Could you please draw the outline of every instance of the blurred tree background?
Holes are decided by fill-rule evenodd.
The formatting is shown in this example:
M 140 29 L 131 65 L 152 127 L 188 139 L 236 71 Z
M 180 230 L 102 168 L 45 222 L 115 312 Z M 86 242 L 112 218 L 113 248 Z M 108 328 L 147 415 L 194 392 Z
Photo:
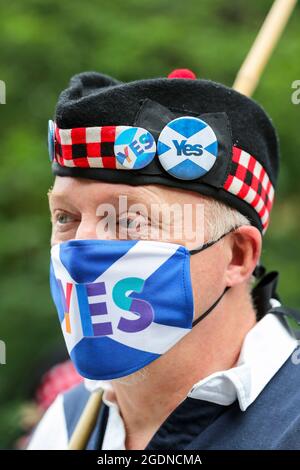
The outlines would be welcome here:
M 271 5 L 273 0 L 258 0 L 251 2 L 244 0 L 112 0 L 67 1 L 55 0 L 0 1 L 0 79 L 5 81 L 7 89 L 6 104 L 0 106 L 1 167 L 0 172 L 0 216 L 1 220 L 0 243 L 1 260 L 0 303 L 0 338 L 7 344 L 7 364 L 0 366 L 0 447 L 6 448 L 20 435 L 19 412 L 36 372 L 36 364 L 57 341 L 63 341 L 48 287 L 49 240 L 50 230 L 46 193 L 52 182 L 47 150 L 47 120 L 52 117 L 58 93 L 67 86 L 69 78 L 74 74 L 84 70 L 100 71 L 125 81 L 166 75 L 174 68 L 188 67 L 195 71 L 198 77 L 220 81 L 230 86 Z M 280 184 L 271 225 L 265 239 L 264 260 L 269 269 L 277 269 L 281 272 L 280 291 L 283 300 L 291 306 L 300 307 L 299 279 L 300 275 L 299 233 L 300 229 L 300 167 L 299 163 L 300 141 L 300 105 L 292 105 L 291 98 L 293 81 L 300 78 L 300 48 L 299 33 L 300 9 L 298 5 L 253 97 L 261 103 L 272 117 L 281 138 L 282 158 Z

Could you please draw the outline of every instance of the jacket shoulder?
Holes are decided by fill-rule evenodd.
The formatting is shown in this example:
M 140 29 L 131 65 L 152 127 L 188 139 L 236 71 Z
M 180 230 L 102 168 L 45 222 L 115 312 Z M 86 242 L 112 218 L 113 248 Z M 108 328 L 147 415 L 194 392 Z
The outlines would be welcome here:
M 68 438 L 70 438 L 78 422 L 86 404 L 90 396 L 90 392 L 88 391 L 83 383 L 75 386 L 71 389 L 66 392 L 62 395 L 63 403 L 63 408 L 65 419 Z

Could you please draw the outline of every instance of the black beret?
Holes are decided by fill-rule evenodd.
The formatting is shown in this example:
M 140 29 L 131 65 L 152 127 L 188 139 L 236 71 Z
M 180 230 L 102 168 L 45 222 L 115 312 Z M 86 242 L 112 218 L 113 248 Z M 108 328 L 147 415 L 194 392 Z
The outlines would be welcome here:
M 53 133 L 52 167 L 54 175 L 90 178 L 115 183 L 123 183 L 131 185 L 159 184 L 194 191 L 217 199 L 238 210 L 250 219 L 251 223 L 264 232 L 267 227 L 274 196 L 279 164 L 279 152 L 278 141 L 275 130 L 270 119 L 260 105 L 253 100 L 224 85 L 211 81 L 186 78 L 161 78 L 142 80 L 124 83 L 113 78 L 96 72 L 86 72 L 74 76 L 71 80 L 69 87 L 60 94 L 54 118 Z M 115 156 L 114 144 L 116 140 L 116 129 L 124 129 L 128 127 L 141 128 L 149 132 L 158 145 L 157 150 L 162 148 L 159 141 L 164 129 L 179 117 L 190 117 L 192 122 L 205 123 L 215 136 L 218 143 L 215 162 L 205 173 L 181 178 L 167 169 L 157 155 L 145 167 L 128 169 L 120 164 Z M 89 140 L 86 135 L 94 136 Z

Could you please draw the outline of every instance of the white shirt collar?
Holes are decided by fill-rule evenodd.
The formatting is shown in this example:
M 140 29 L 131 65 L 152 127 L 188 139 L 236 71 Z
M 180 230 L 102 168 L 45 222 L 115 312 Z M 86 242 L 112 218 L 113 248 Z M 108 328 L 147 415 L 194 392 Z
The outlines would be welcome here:
M 297 346 L 297 340 L 293 338 L 277 316 L 273 314 L 267 314 L 249 331 L 244 340 L 242 348 L 236 366 L 228 370 L 215 373 L 201 380 L 193 386 L 188 395 L 190 397 L 224 405 L 229 405 L 238 399 L 240 408 L 243 412 L 251 405 L 267 384 L 286 361 Z
M 268 383 L 290 356 L 299 343 L 293 338 L 277 316 L 273 314 L 267 314 L 251 329 L 245 337 L 236 366 L 227 370 L 214 373 L 195 384 L 187 395 L 189 397 L 228 406 L 237 399 L 241 410 L 245 411 L 254 401 Z M 88 390 L 94 391 L 100 388 L 104 389 L 103 401 L 110 409 L 109 417 L 102 448 L 108 450 L 125 449 L 125 427 L 119 412 L 117 403 L 108 400 L 106 390 L 112 389 L 109 381 L 96 381 L 85 379 L 85 385 Z

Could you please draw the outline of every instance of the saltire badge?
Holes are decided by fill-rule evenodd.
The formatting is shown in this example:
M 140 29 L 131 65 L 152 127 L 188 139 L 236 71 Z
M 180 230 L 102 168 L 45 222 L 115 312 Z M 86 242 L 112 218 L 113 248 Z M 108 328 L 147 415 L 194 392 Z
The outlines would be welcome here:
M 128 127 L 124 126 L 115 138 L 114 151 L 117 160 L 125 169 L 140 169 L 148 165 L 153 159 L 156 154 L 156 143 L 150 132 L 142 128 L 136 127 Z
M 206 122 L 199 118 L 186 116 L 175 119 L 166 125 L 159 136 L 157 150 L 159 160 L 163 168 L 171 175 L 176 178 L 184 180 L 192 180 L 203 176 L 212 168 L 216 161 L 218 153 L 218 143 L 217 138 L 213 130 Z

